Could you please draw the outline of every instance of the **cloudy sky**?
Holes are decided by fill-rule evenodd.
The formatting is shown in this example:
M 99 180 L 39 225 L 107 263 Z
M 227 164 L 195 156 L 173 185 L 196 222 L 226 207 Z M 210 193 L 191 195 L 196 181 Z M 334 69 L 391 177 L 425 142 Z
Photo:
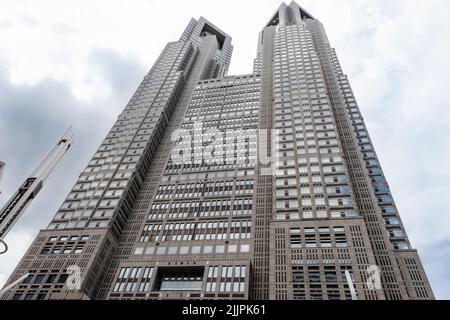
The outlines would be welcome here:
M 4 203 L 33 169 L 51 146 L 70 124 L 74 126 L 75 146 L 35 201 L 7 238 L 11 251 L 0 257 L 0 287 L 4 283 L 40 229 L 46 226 L 122 109 L 167 42 L 177 40 L 191 17 L 204 16 L 233 37 L 234 51 L 229 74 L 250 73 L 256 52 L 257 35 L 281 2 L 277 0 L 204 0 L 141 0 L 125 1 L 99 0 L 55 1 L 0 0 L 0 159 L 8 164 L 0 185 L 0 204 Z M 450 96 L 447 92 L 450 81 L 450 64 L 447 59 L 450 49 L 450 1 L 444 0 L 297 0 L 299 4 L 324 23 L 330 41 L 336 49 L 344 70 L 348 74 L 413 245 L 418 248 L 436 295 L 442 299 L 450 299 L 450 203 L 446 200 L 450 193 L 450 142 L 447 132 L 450 122 Z

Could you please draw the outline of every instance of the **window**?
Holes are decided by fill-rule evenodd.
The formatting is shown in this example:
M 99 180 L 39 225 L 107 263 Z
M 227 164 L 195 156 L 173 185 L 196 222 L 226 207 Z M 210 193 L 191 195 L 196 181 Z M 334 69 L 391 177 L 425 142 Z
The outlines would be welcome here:
M 213 247 L 211 246 L 204 246 L 203 251 L 203 253 L 207 254 L 212 253 L 212 251 Z
M 320 272 L 318 271 L 310 271 L 308 272 L 309 282 L 311 282 L 316 283 L 321 281 L 320 278 Z
M 79 254 L 82 253 L 83 249 L 83 246 L 76 246 L 74 252 L 75 254 Z
M 250 248 L 250 245 L 246 244 L 242 244 L 240 250 L 240 252 L 249 252 Z
M 64 283 L 67 281 L 68 275 L 66 274 L 62 274 L 59 278 L 58 282 L 59 284 Z
M 17 293 L 13 296 L 13 300 L 20 300 L 22 296 L 22 293 Z
M 41 284 L 43 281 L 45 277 L 46 276 L 41 274 L 37 276 L 35 280 L 36 285 L 37 284 Z
M 391 236 L 389 237 L 398 238 L 404 237 L 404 233 L 403 233 L 402 229 L 393 229 L 389 230 L 389 234 Z
M 405 242 L 397 242 L 399 243 L 394 243 L 393 245 L 394 249 L 399 250 L 408 250 L 409 248 L 408 244 Z
M 202 282 L 204 269 L 203 267 L 175 267 L 171 268 L 167 267 L 168 268 L 159 268 L 157 278 L 155 282 L 155 291 L 197 291 L 201 290 L 202 286 Z
M 395 211 L 394 207 L 384 207 L 383 209 L 382 207 L 382 212 L 386 214 L 394 214 L 395 212 Z
M 291 233 L 290 238 L 291 248 L 300 248 L 301 246 L 301 236 L 299 232 L 297 233 L 292 231 L 296 231 L 295 229 L 291 229 Z M 300 229 L 297 230 L 300 231 Z
M 224 253 L 225 251 L 225 246 L 221 245 L 217 245 L 215 249 L 215 252 L 218 253 Z
M 332 244 L 330 234 L 321 234 L 320 237 L 320 241 L 321 247 L 325 248 L 330 247 L 331 247 Z
M 168 254 L 176 254 L 177 250 L 177 247 L 172 247 L 174 246 L 168 248 Z
M 62 253 L 65 254 L 70 254 L 73 248 L 72 246 L 66 246 L 63 251 Z
M 335 236 L 336 246 L 339 247 L 348 247 L 347 239 L 346 238 L 345 234 L 336 234 Z
M 393 217 L 389 218 L 386 218 L 385 220 L 385 224 L 388 225 L 399 225 L 399 220 L 397 218 Z
M 293 282 L 296 283 L 303 283 L 304 281 L 304 273 L 301 271 L 296 271 L 292 273 L 293 278 Z
M 24 279 L 22 283 L 25 284 L 26 284 L 30 283 L 33 278 L 33 275 L 29 274 L 31 275 L 29 275 Z
M 46 297 L 46 293 L 39 293 L 36 298 L 36 300 L 44 300 Z
M 316 206 L 324 206 L 325 204 L 325 200 L 320 198 L 316 198 L 315 201 Z
M 34 293 L 27 293 L 25 296 L 24 300 L 32 300 L 34 296 Z
M 61 251 L 61 247 L 56 247 L 52 250 L 52 254 L 59 254 Z
M 313 219 L 314 217 L 313 213 L 311 212 L 303 212 L 303 219 Z
M 326 282 L 337 282 L 337 276 L 336 272 L 328 271 L 327 272 L 326 270 L 325 275 Z
M 147 247 L 145 250 L 145 254 L 154 254 L 155 250 L 155 247 Z
M 55 274 L 50 274 L 47 279 L 46 282 L 47 283 L 54 283 L 57 277 L 57 275 Z
M 162 255 L 166 253 L 166 247 L 157 247 L 156 252 L 157 255 Z
M 305 234 L 305 244 L 307 248 L 315 248 L 317 246 L 316 242 L 315 235 L 311 234 L 307 234 L 306 236 Z

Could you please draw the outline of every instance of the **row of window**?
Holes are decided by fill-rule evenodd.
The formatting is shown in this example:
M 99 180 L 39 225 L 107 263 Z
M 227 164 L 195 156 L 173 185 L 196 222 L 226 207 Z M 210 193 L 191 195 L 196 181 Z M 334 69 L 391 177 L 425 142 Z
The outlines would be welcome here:
M 251 220 L 234 220 L 232 221 L 215 221 L 203 222 L 181 223 L 151 224 L 146 224 L 139 240 L 141 242 L 156 241 L 154 242 L 165 241 L 177 241 L 200 240 L 205 240 L 240 239 L 247 239 L 251 237 Z
M 113 286 L 113 292 L 147 292 L 151 291 L 151 280 L 153 275 L 154 267 L 121 267 L 120 271 L 117 279 Z
M 246 276 L 247 268 L 246 266 L 208 266 L 207 279 L 205 291 L 208 292 L 245 292 L 245 280 Z
M 309 209 L 301 213 L 295 212 L 278 212 L 274 215 L 276 220 L 299 220 L 326 219 L 330 218 L 334 219 L 345 218 L 355 217 L 357 213 L 353 210 L 331 210 L 329 214 L 326 210 L 315 210 Z
M 305 227 L 303 231 L 299 228 L 290 228 L 290 242 L 291 248 L 296 249 L 304 247 L 309 248 L 318 248 L 316 247 L 329 248 L 334 246 L 338 248 L 344 248 L 348 247 L 348 244 L 346 236 L 344 232 L 344 227 L 322 227 L 318 228 L 319 235 L 315 233 L 316 231 L 314 227 Z
M 276 209 L 280 210 L 283 209 L 298 209 L 300 206 L 305 207 L 318 206 L 320 207 L 327 206 L 327 202 L 330 208 L 343 207 L 353 207 L 353 202 L 352 198 L 348 197 L 344 198 L 333 198 L 325 199 L 321 197 L 314 198 L 306 196 L 302 196 L 302 200 L 276 200 Z
M 231 195 L 234 189 L 236 195 L 247 194 L 253 194 L 254 180 L 248 180 L 228 181 L 220 181 L 204 183 L 179 184 L 177 185 L 163 185 L 159 186 L 155 199 L 157 200 L 171 198 L 184 198 L 208 196 L 218 196 Z
M 161 179 L 162 182 L 165 182 L 175 180 L 181 181 L 186 180 L 198 180 L 209 179 L 229 177 L 231 178 L 245 176 L 252 176 L 256 173 L 254 169 L 250 169 L 246 170 L 239 170 L 211 172 L 197 173 L 174 175 L 164 175 Z
M 250 244 L 227 244 L 225 245 L 204 245 L 182 246 L 168 246 L 170 247 L 162 246 L 158 246 L 136 247 L 134 251 L 134 255 L 174 255 L 179 254 L 181 255 L 190 254 L 194 255 L 199 254 L 209 254 L 242 253 L 248 253 L 250 250 Z
M 42 249 L 41 252 L 42 255 L 51 254 L 55 255 L 60 254 L 79 254 L 83 253 L 84 245 L 78 244 L 80 245 L 73 245 L 69 244 L 64 246 L 59 246 L 49 247 L 47 246 Z
M 148 220 L 157 220 L 172 219 L 192 217 L 215 217 L 251 215 L 253 204 L 253 199 L 247 198 L 235 198 L 234 200 L 228 199 L 200 201 L 184 202 L 173 202 L 170 204 L 166 202 L 154 202 L 152 205 L 151 210 L 148 216 Z

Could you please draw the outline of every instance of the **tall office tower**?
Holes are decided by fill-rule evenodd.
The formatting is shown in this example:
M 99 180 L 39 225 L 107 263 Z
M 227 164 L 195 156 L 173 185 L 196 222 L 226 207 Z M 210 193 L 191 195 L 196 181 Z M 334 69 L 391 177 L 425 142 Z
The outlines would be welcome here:
M 179 41 L 168 44 L 101 145 L 47 229 L 41 231 L 7 283 L 11 283 L 25 274 L 30 276 L 3 297 L 7 299 L 330 299 L 434 299 L 433 294 L 420 260 L 407 237 L 348 81 L 327 39 L 321 23 L 293 1 L 289 6 L 282 4 L 260 34 L 253 75 L 226 76 L 232 50 L 230 37 L 205 19 L 191 20 Z

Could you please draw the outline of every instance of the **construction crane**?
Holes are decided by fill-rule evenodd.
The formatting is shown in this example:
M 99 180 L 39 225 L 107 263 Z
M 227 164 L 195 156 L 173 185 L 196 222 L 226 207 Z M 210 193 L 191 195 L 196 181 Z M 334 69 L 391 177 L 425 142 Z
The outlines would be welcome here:
M 50 175 L 61 161 L 71 147 L 73 139 L 72 128 L 70 127 L 58 141 L 56 144 L 48 153 L 29 177 L 25 181 L 21 186 L 7 202 L 0 211 L 0 242 L 4 247 L 0 254 L 7 253 L 8 247 L 4 239 L 13 226 L 40 191 Z M 2 168 L 4 168 L 4 163 L 1 163 L 0 168 L 0 175 L 2 172 Z
M 3 174 L 5 166 L 5 163 L 1 161 L 0 162 L 0 181 L 1 181 Z M 1 195 L 1 190 L 0 193 Z

